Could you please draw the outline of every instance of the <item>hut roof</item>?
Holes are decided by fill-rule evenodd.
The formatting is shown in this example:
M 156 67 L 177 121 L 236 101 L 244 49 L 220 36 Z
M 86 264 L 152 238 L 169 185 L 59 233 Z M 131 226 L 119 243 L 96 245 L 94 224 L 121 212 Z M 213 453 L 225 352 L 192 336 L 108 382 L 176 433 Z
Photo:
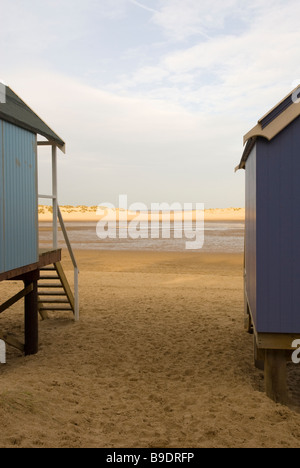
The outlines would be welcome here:
M 11 123 L 34 133 L 42 135 L 52 143 L 59 147 L 65 153 L 65 142 L 34 112 L 32 110 L 16 93 L 7 86 L 5 86 L 5 99 L 0 100 L 0 118 Z
M 246 162 L 256 142 L 257 138 L 262 137 L 270 141 L 289 125 L 298 117 L 300 116 L 300 102 L 299 98 L 300 92 L 300 85 L 299 85 L 259 120 L 257 125 L 244 136 L 244 144 L 246 144 L 239 167 L 237 166 L 236 170 L 245 168 Z

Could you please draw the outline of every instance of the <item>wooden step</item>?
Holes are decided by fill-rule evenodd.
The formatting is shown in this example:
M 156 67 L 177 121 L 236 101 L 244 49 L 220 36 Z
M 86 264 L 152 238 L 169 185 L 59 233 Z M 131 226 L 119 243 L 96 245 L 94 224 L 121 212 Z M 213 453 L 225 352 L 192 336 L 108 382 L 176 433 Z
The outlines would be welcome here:
M 75 311 L 75 304 L 73 292 L 72 292 L 68 281 L 61 264 L 62 263 L 58 262 L 54 264 L 55 268 L 63 286 L 65 292 L 67 296 L 73 312 Z
M 37 294 L 40 296 L 54 296 L 52 297 L 59 296 L 66 296 L 65 292 L 55 292 L 53 291 L 49 292 L 51 291 L 45 292 L 47 291 L 42 291 Z
M 55 280 L 59 279 L 59 276 L 55 275 L 44 275 L 46 276 L 41 276 L 39 280 L 39 281 L 47 279 L 57 279 Z
M 41 282 L 42 281 L 55 281 L 60 282 L 59 277 L 57 276 L 43 276 L 43 277 L 39 279 L 39 285 L 42 286 L 44 285 L 42 284 L 46 284 Z
M 46 267 L 41 269 L 41 275 L 38 283 L 39 311 L 43 319 L 48 319 L 47 312 L 56 311 L 70 311 L 74 312 L 75 307 L 74 302 L 74 296 L 72 292 L 66 276 L 60 262 L 58 262 L 52 267 Z
M 61 283 L 59 284 L 45 283 L 47 284 L 38 284 L 38 287 L 39 289 L 44 288 L 44 289 L 51 288 L 58 288 L 63 289 L 63 287 Z
M 47 299 L 47 300 L 45 299 L 38 301 L 39 303 L 46 304 L 50 303 L 51 304 L 69 304 L 69 302 L 67 298 L 65 299 Z

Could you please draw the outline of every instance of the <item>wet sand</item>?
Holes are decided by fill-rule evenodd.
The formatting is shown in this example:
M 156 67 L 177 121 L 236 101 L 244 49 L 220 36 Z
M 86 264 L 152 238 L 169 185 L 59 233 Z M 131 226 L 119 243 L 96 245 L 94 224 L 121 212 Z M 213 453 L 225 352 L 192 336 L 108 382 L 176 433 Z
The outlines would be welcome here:
M 77 251 L 80 273 L 81 320 L 75 324 L 68 313 L 51 313 L 48 321 L 40 322 L 40 350 L 37 356 L 26 357 L 11 347 L 7 347 L 7 364 L 0 366 L 1 387 L 0 391 L 1 447 L 180 447 L 300 447 L 300 413 L 274 403 L 265 396 L 262 372 L 254 368 L 252 354 L 252 337 L 243 331 L 243 304 L 242 255 L 236 254 L 229 255 L 180 252 Z M 1 329 L 22 338 L 23 328 L 23 309 L 20 303 L 0 316 Z M 3 300 L 22 288 L 16 283 L 0 283 L 0 293 Z M 294 372 L 291 384 L 297 397 L 299 380 Z M 64 263 L 72 283 L 70 261 Z

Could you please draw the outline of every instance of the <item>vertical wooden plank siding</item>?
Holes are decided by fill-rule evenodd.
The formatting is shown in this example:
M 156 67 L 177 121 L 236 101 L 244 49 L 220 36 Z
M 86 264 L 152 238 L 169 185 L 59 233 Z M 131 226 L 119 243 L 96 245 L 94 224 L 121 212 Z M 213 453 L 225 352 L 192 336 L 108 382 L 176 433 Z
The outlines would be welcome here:
M 3 139 L 2 135 L 3 131 L 2 121 L 0 119 L 0 273 L 3 273 L 5 271 L 4 256 L 4 188 L 3 169 L 4 165 L 3 148 Z
M 257 140 L 257 275 L 257 307 L 256 328 L 259 333 L 300 333 L 300 181 L 300 134 L 299 130 L 300 118 L 298 118 L 270 142 L 263 139 Z
M 257 314 L 256 305 L 256 145 L 250 154 L 246 164 L 246 213 L 245 236 L 245 256 L 246 278 L 246 289 L 249 305 L 254 322 L 256 321 L 256 312 Z
M 3 220 L 4 240 L 1 249 L 0 255 L 4 262 L 4 271 L 8 271 L 37 262 L 38 258 L 37 202 L 36 163 L 36 135 L 26 130 L 22 129 L 4 121 L 1 122 L 2 132 L 3 188 L 4 199 L 3 206 Z

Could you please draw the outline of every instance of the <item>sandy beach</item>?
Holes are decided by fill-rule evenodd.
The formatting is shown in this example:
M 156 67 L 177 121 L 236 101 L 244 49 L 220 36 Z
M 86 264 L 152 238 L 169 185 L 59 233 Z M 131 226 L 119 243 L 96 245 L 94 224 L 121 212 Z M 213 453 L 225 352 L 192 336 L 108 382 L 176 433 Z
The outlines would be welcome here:
M 300 447 L 300 414 L 294 409 L 281 406 L 268 399 L 264 392 L 263 373 L 253 367 L 252 348 L 252 337 L 243 331 L 243 312 L 242 255 L 236 254 L 227 255 L 180 252 L 76 251 L 80 273 L 81 321 L 75 324 L 68 312 L 52 313 L 49 321 L 40 322 L 40 352 L 35 356 L 26 357 L 11 347 L 7 347 L 7 365 L 1 365 L 0 414 L 2 424 L 0 447 L 181 447 Z M 1 328 L 22 339 L 23 316 L 22 303 L 1 315 Z M 0 283 L 0 293 L 3 300 L 21 287 L 17 283 Z M 299 380 L 298 368 L 293 366 L 290 384 L 295 399 L 299 398 L 297 391 Z M 66 270 L 72 283 L 71 266 L 64 252 Z

